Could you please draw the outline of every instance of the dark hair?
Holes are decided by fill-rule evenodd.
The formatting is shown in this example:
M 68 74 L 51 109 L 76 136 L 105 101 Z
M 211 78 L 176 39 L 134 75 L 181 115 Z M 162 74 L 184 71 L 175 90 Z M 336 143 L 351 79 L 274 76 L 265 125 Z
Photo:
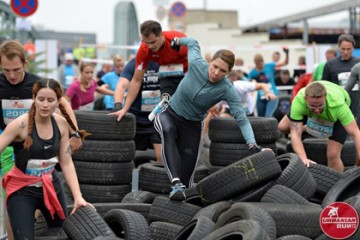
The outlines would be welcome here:
M 338 45 L 339 45 L 344 41 L 351 42 L 354 47 L 355 45 L 355 40 L 353 36 L 349 34 L 343 34 L 339 36 L 338 39 Z
M 40 79 L 34 84 L 32 93 L 34 98 L 36 97 L 39 91 L 40 90 L 44 88 L 49 88 L 53 90 L 56 94 L 58 100 L 62 98 L 62 90 L 60 85 L 56 80 L 48 78 L 44 78 Z M 31 146 L 33 142 L 31 135 L 35 118 L 35 114 L 36 110 L 35 103 L 33 103 L 30 108 L 29 111 L 28 116 L 29 114 L 28 121 L 28 135 L 25 140 L 23 145 L 25 149 L 29 149 Z M 64 106 L 60 103 L 59 108 L 62 114 L 65 118 L 70 127 L 75 131 L 77 130 L 73 122 L 70 118 Z M 80 132 L 80 136 L 83 138 L 88 134 L 86 131 L 82 130 L 78 132 Z
M 280 71 L 280 73 L 286 75 L 290 75 L 290 73 L 288 69 L 284 69 Z
M 10 40 L 3 42 L 0 47 L 0 64 L 2 56 L 6 56 L 9 60 L 13 60 L 16 56 L 18 56 L 23 64 L 26 62 L 26 57 L 27 53 L 23 45 L 19 42 L 15 40 Z
M 80 68 L 80 72 L 82 72 L 85 68 L 85 67 L 89 66 L 94 68 L 95 67 L 93 63 L 89 62 L 82 62 L 80 65 L 79 70 Z
M 152 20 L 148 20 L 144 22 L 140 25 L 140 33 L 146 37 L 153 33 L 155 36 L 159 36 L 162 32 L 162 28 L 160 24 L 160 23 L 157 22 Z
M 235 60 L 235 56 L 233 52 L 229 50 L 224 49 L 220 49 L 214 54 L 211 61 L 215 61 L 214 60 L 219 58 L 228 64 L 229 68 L 229 72 L 231 71 L 234 65 Z

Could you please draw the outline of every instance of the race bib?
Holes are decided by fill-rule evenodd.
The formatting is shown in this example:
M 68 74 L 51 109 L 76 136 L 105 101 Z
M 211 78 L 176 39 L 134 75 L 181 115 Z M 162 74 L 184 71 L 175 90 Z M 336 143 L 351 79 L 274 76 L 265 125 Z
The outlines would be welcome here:
M 74 76 L 68 76 L 70 75 L 66 76 L 65 77 L 65 85 L 66 87 L 70 86 L 73 82 L 74 80 Z
M 159 69 L 159 77 L 163 78 L 164 77 L 177 77 L 182 76 L 184 75 L 183 64 L 172 64 L 168 65 L 161 65 Z
M 331 136 L 332 136 L 334 123 L 329 121 L 321 120 L 313 118 L 308 118 L 307 122 L 306 131 L 308 133 L 315 137 L 322 138 L 327 138 Z
M 2 107 L 4 123 L 7 125 L 13 120 L 18 117 L 28 112 L 34 100 L 30 99 L 16 100 L 11 100 L 3 99 L 2 102 Z
M 161 97 L 160 90 L 148 90 L 146 91 L 142 91 L 141 110 L 143 112 L 151 112 L 157 104 L 161 101 Z
M 349 79 L 351 72 L 342 72 L 344 73 L 339 73 L 338 76 L 339 85 L 343 87 L 345 87 L 346 84 L 348 79 Z
M 25 173 L 28 175 L 39 177 L 43 176 L 42 175 L 50 173 L 58 162 L 58 158 L 56 157 L 54 157 L 50 159 L 29 159 L 27 165 Z M 39 182 L 28 186 L 33 186 L 40 187 L 42 186 L 42 182 Z M 44 149 L 47 149 L 47 145 L 46 146 L 45 144 Z M 50 145 L 49 145 L 50 147 L 52 146 Z
M 94 109 L 94 102 L 90 102 L 90 103 L 83 105 L 79 107 L 79 110 L 86 111 L 93 111 Z

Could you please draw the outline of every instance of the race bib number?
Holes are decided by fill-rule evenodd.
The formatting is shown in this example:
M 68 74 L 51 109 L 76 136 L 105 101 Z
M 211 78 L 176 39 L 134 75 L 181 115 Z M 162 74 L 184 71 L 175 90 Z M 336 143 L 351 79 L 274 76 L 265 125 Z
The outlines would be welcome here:
M 66 76 L 65 77 L 65 85 L 66 87 L 70 86 L 73 82 L 74 80 L 74 76 L 68 76 L 70 75 Z
M 182 76 L 184 75 L 184 71 L 183 64 L 171 64 L 169 65 L 161 65 L 159 69 L 159 77 L 163 78 L 164 77 L 177 77 Z
M 28 112 L 34 100 L 30 99 L 16 100 L 11 100 L 3 99 L 2 102 L 2 107 L 4 123 L 7 125 L 13 120 L 18 117 Z
M 343 87 L 345 87 L 346 84 L 350 76 L 351 72 L 342 72 L 344 73 L 339 73 L 338 76 L 339 85 Z
M 306 132 L 310 134 L 315 137 L 322 138 L 327 138 L 331 136 L 332 136 L 334 123 L 329 121 L 321 120 L 313 118 L 308 118 L 306 129 Z
M 58 158 L 56 157 L 54 157 L 50 159 L 29 159 L 27 165 L 25 173 L 28 175 L 39 177 L 43 176 L 42 175 L 50 173 L 58 162 Z M 42 186 L 42 182 L 40 182 L 30 185 L 31 186 L 41 187 Z M 47 149 L 47 145 L 45 145 L 44 147 L 45 151 Z
M 83 105 L 79 107 L 79 110 L 86 111 L 93 111 L 94 109 L 94 102 L 90 102 L 90 103 Z
M 161 95 L 160 90 L 152 90 L 154 91 L 149 90 L 147 91 L 142 91 L 141 110 L 143 112 L 151 112 L 154 108 L 161 100 Z

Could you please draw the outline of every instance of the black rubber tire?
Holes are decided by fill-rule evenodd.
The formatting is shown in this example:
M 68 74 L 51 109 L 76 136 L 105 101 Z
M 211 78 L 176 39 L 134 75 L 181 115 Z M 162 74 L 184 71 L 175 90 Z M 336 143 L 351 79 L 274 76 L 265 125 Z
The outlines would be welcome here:
M 99 141 L 95 140 L 85 140 L 83 144 L 79 151 L 72 155 L 72 159 L 75 161 L 98 162 L 130 162 L 134 159 L 135 153 L 135 143 L 133 140 L 123 141 L 107 141 L 103 140 Z
M 178 234 L 183 227 L 179 225 L 171 223 L 164 222 L 160 222 L 156 221 L 158 222 L 152 222 L 150 225 L 150 231 L 151 239 L 154 240 L 173 240 L 176 235 Z
M 248 148 L 247 144 L 231 143 L 225 143 L 211 142 L 210 147 L 210 154 L 209 158 L 210 162 L 212 165 L 221 166 L 226 166 L 231 164 L 239 160 L 251 155 L 251 154 Z M 262 144 L 261 147 L 265 148 L 269 148 L 272 149 L 276 156 L 277 151 L 276 144 L 277 143 L 270 143 L 266 144 Z
M 210 140 L 215 142 L 230 143 L 241 143 L 245 144 L 246 142 L 241 132 L 238 124 L 236 120 L 232 118 L 212 118 L 209 123 L 209 136 Z M 278 123 L 275 118 L 255 117 L 248 117 L 249 121 L 252 127 L 256 141 L 260 145 L 264 143 L 275 143 L 278 138 L 279 138 L 280 134 L 278 130 Z
M 81 207 L 74 213 L 67 218 L 65 220 L 63 224 L 63 228 L 67 235 L 72 239 L 81 240 L 85 240 L 92 239 L 98 236 L 116 237 L 114 233 L 107 224 L 104 220 L 93 208 L 89 207 Z
M 149 218 L 150 222 L 159 221 L 172 223 L 177 224 L 182 226 L 186 225 L 201 208 L 201 207 L 187 203 L 182 202 L 178 201 L 173 201 L 166 197 L 158 196 L 154 200 L 150 210 L 150 214 Z
M 290 188 L 308 200 L 315 193 L 316 189 L 316 182 L 314 178 L 305 165 L 299 157 L 299 156 L 293 153 L 288 153 L 277 157 L 277 160 L 280 165 L 282 169 L 282 172 L 278 179 L 274 183 L 286 186 Z
M 124 203 L 147 203 L 151 204 L 157 195 L 153 193 L 146 191 L 133 191 L 124 196 L 124 197 L 121 202 Z
M 324 198 L 322 203 L 322 207 L 324 208 L 330 204 L 334 202 L 343 201 L 358 194 L 360 191 L 360 168 L 356 168 L 354 169 L 349 171 L 345 174 L 343 178 L 342 178 L 334 185 L 331 188 Z
M 182 228 L 180 232 L 175 236 L 174 240 L 197 240 L 202 239 L 210 233 L 215 225 L 213 221 L 212 221 L 206 217 L 203 216 L 192 220 L 186 225 Z
M 225 226 L 214 231 L 205 237 L 203 240 L 216 240 L 231 239 L 254 240 L 260 239 L 263 240 L 270 240 L 270 238 L 265 231 L 256 221 L 250 220 L 243 220 L 239 221 L 233 222 Z
M 231 199 L 235 202 L 259 202 L 264 195 L 275 183 L 275 181 L 268 181 L 270 182 L 260 184 L 255 186 L 249 190 L 240 194 L 235 197 L 234 197 Z
M 262 197 L 261 202 L 275 203 L 292 204 L 299 204 L 306 205 L 311 204 L 309 201 L 293 190 L 285 186 L 277 184 L 270 188 L 264 196 Z
M 122 198 L 128 193 L 132 190 L 130 185 L 96 185 L 84 184 L 80 184 L 80 188 L 83 196 L 88 202 L 95 203 L 102 203 L 121 202 Z
M 274 220 L 276 224 L 277 232 L 277 237 L 280 237 L 288 235 L 298 235 L 305 236 L 309 238 L 313 239 L 323 233 L 320 227 L 319 218 L 322 211 L 321 207 L 317 205 L 306 205 L 292 204 L 270 203 L 249 203 L 266 211 Z
M 311 240 L 310 238 L 299 235 L 286 235 L 288 236 L 284 236 L 277 239 L 278 240 Z
M 140 166 L 139 175 L 139 188 L 144 191 L 147 191 L 155 193 L 164 194 L 170 193 L 171 189 L 171 184 L 169 178 L 165 169 L 163 163 L 145 163 Z M 195 170 L 194 178 L 194 182 L 198 182 L 202 179 L 208 176 L 208 169 L 203 166 L 198 166 Z M 156 179 L 156 181 L 153 180 Z
M 135 117 L 132 113 L 127 113 L 121 120 L 119 123 L 117 120 L 117 116 L 112 115 L 108 115 L 109 111 L 87 111 L 75 110 L 74 112 L 78 123 L 79 129 L 85 130 L 91 134 L 85 139 L 94 140 L 134 140 L 136 128 L 135 123 Z
M 276 239 L 277 234 L 276 233 L 276 227 L 275 222 L 271 216 L 267 212 L 260 208 L 258 208 L 250 204 L 244 203 L 235 203 L 226 211 L 221 214 L 218 219 L 213 229 L 215 230 L 220 228 L 228 224 L 236 221 L 245 220 L 252 220 L 258 222 L 261 227 L 265 230 L 270 239 Z
M 203 216 L 206 217 L 211 220 L 215 223 L 217 222 L 218 218 L 222 213 L 226 211 L 230 208 L 232 203 L 229 201 L 222 201 L 215 203 L 205 207 L 201 209 L 194 215 L 193 219 L 195 219 Z
M 315 180 L 317 184 L 316 190 L 316 194 L 319 196 L 325 197 L 325 196 L 331 188 L 334 185 L 343 177 L 343 173 L 341 173 L 335 170 L 324 165 L 318 164 L 312 164 L 308 169 L 311 173 Z
M 131 162 L 114 163 L 112 162 L 92 162 L 78 161 L 74 161 L 79 183 L 81 184 L 110 185 L 121 185 L 130 184 L 132 179 L 132 171 L 135 165 Z
M 103 216 L 108 212 L 114 209 L 118 209 L 129 210 L 136 212 L 137 212 L 143 215 L 145 219 L 149 220 L 149 213 L 151 208 L 151 204 L 143 203 L 122 203 L 115 202 L 111 203 L 95 203 L 93 204 L 97 211 L 101 216 Z
M 113 209 L 106 213 L 103 217 L 105 221 L 117 236 L 129 240 L 140 240 L 138 239 L 146 240 L 150 240 L 150 232 L 148 224 L 145 218 L 139 213 L 129 210 L 117 209 Z
M 238 161 L 210 175 L 206 178 L 199 182 L 196 186 L 205 206 L 222 200 L 228 200 L 254 187 L 267 182 L 278 177 L 281 172 L 280 166 L 277 162 L 274 153 L 271 151 L 263 151 Z

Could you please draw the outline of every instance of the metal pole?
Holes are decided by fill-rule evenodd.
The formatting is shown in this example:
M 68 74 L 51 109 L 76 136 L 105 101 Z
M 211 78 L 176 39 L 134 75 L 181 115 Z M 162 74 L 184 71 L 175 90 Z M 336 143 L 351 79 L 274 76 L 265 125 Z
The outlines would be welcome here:
M 308 24 L 307 19 L 304 19 L 303 21 L 304 25 L 303 30 L 303 44 L 306 45 L 307 45 L 309 41 L 309 37 L 308 35 L 309 33 L 308 28 Z

